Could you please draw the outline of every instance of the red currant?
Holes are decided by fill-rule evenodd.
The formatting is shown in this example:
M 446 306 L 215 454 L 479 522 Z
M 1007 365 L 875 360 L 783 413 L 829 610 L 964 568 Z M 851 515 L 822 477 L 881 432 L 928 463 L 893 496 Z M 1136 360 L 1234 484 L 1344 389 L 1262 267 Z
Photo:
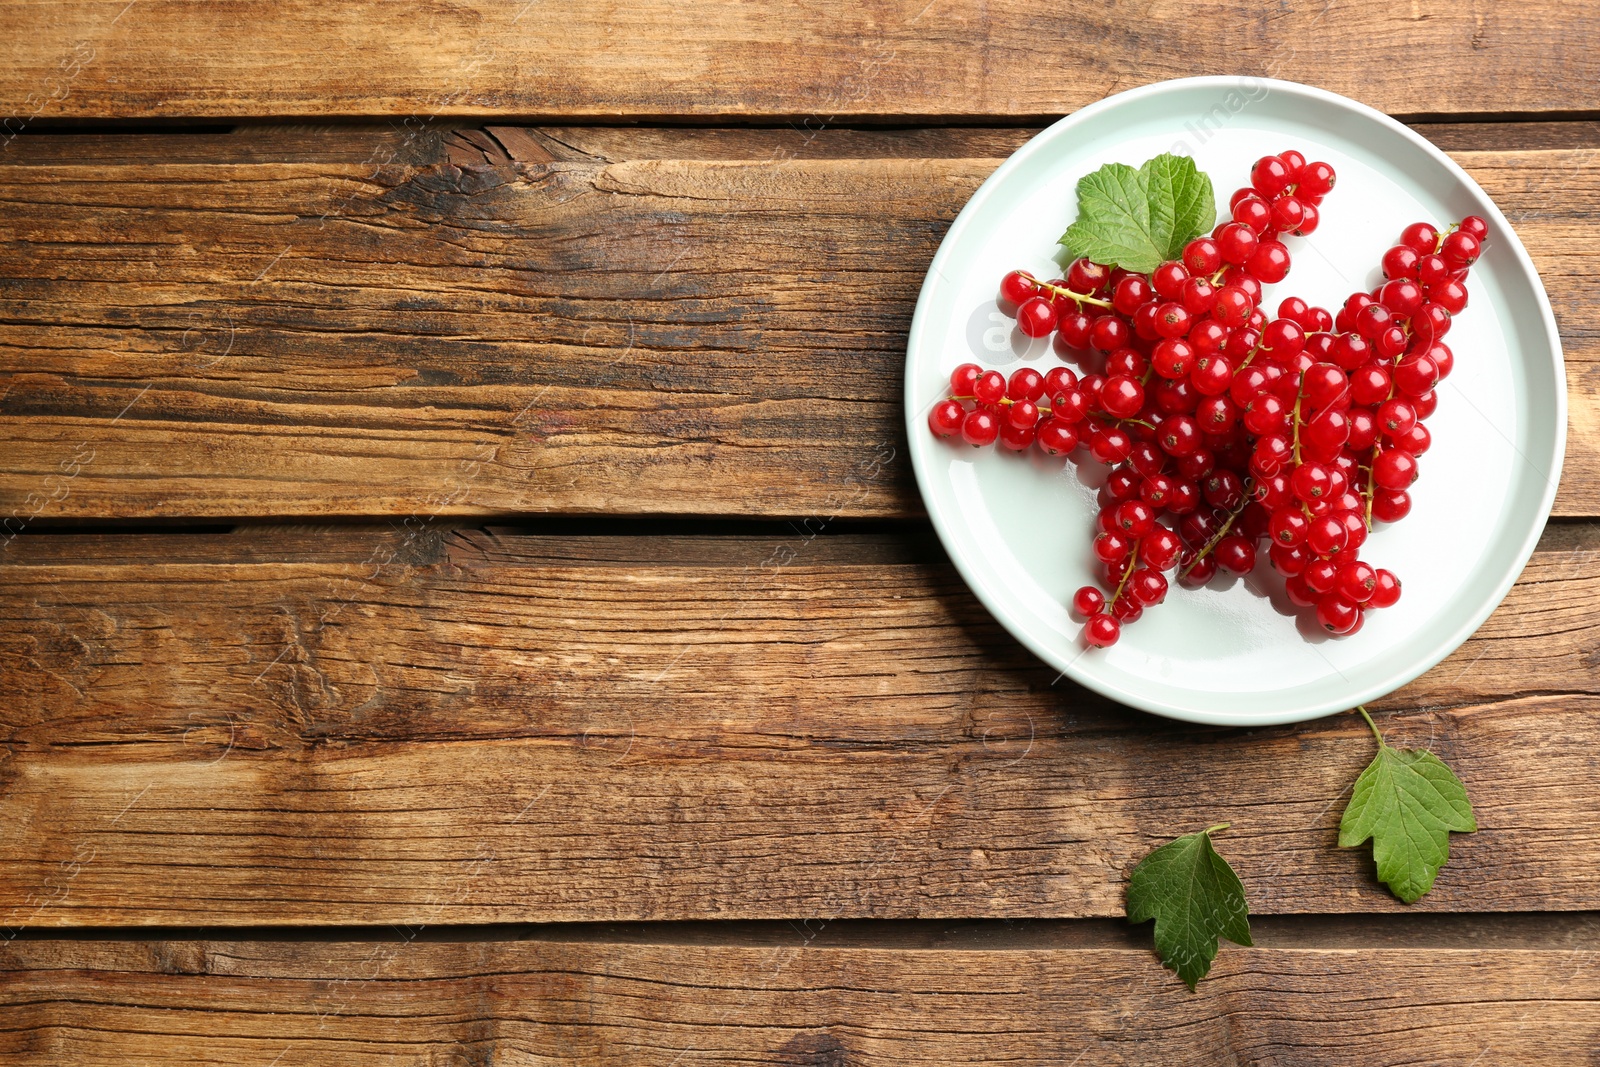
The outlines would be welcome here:
M 1183 286 L 1181 301 L 1185 309 L 1193 316 L 1201 316 L 1209 313 L 1215 303 L 1217 288 L 1204 278 L 1190 278 Z
M 1378 431 L 1374 413 L 1366 408 L 1352 408 L 1348 414 L 1349 428 L 1346 447 L 1355 451 L 1363 451 L 1369 448 L 1375 443 Z
M 1448 332 L 1452 324 L 1451 313 L 1440 304 L 1430 302 L 1423 305 L 1412 319 L 1411 329 L 1414 334 L 1420 341 L 1431 342 L 1440 339 Z
M 1418 464 L 1414 456 L 1393 448 L 1380 450 L 1373 464 L 1372 476 L 1376 485 L 1393 490 L 1406 490 L 1418 477 Z
M 1330 555 L 1343 549 L 1349 536 L 1344 529 L 1344 521 L 1336 515 L 1319 515 L 1310 521 L 1310 528 L 1306 532 L 1306 544 L 1318 555 Z
M 1441 256 L 1434 254 L 1427 254 L 1420 257 L 1417 267 L 1416 276 L 1419 283 L 1426 290 L 1442 283 L 1450 278 L 1454 272 Z
M 1232 206 L 1233 222 L 1244 227 L 1254 234 L 1259 234 L 1267 229 L 1271 221 L 1271 206 L 1264 200 L 1252 194 L 1240 199 Z
M 1216 242 L 1209 237 L 1199 237 L 1189 242 L 1185 247 L 1183 253 L 1183 263 L 1192 276 L 1209 275 L 1214 273 L 1222 267 L 1221 252 Z
M 1224 225 L 1219 231 L 1217 237 L 1218 247 L 1224 261 L 1229 264 L 1242 265 L 1249 260 L 1260 242 L 1256 233 L 1246 226 L 1237 222 Z
M 1379 567 L 1375 572 L 1373 589 L 1369 604 L 1370 608 L 1388 608 L 1398 602 L 1401 592 L 1401 586 L 1397 577 L 1392 572 Z
M 1394 435 L 1393 442 L 1395 447 L 1414 456 L 1420 455 L 1427 451 L 1431 444 L 1431 434 L 1423 424 L 1419 421 L 1403 434 Z
M 1150 364 L 1158 374 L 1167 379 L 1177 379 L 1185 377 L 1189 372 L 1194 362 L 1194 350 L 1188 341 L 1173 338 L 1160 341 L 1151 352 Z
M 1337 588 L 1343 598 L 1355 604 L 1365 604 L 1371 600 L 1377 585 L 1376 571 L 1368 563 L 1357 561 L 1345 565 L 1339 570 L 1337 578 Z
M 1005 377 L 996 371 L 987 371 L 978 376 L 972 387 L 972 394 L 979 403 L 987 405 L 998 404 L 1005 395 L 1007 384 Z
M 1167 261 L 1158 266 L 1150 275 L 1151 284 L 1156 294 L 1167 300 L 1176 300 L 1180 298 L 1183 286 L 1190 276 L 1183 263 L 1176 261 Z
M 1274 544 L 1291 547 L 1304 543 L 1309 531 L 1309 521 L 1296 506 L 1288 506 L 1273 510 L 1269 522 L 1269 536 Z
M 1337 635 L 1345 635 L 1351 633 L 1359 624 L 1361 617 L 1360 609 L 1336 592 L 1324 595 L 1317 603 L 1316 614 L 1318 622 L 1327 630 Z
M 1299 187 L 1300 195 L 1313 197 L 1319 199 L 1331 191 L 1336 182 L 1335 169 L 1325 162 L 1309 162 L 1299 168 L 1295 176 Z
M 1411 248 L 1420 255 L 1431 255 L 1437 250 L 1438 232 L 1430 223 L 1418 222 L 1407 226 L 1401 234 L 1400 243 Z
M 1011 450 L 1019 452 L 1024 451 L 1035 443 L 1036 433 L 1033 423 L 1024 426 L 1010 421 L 1003 421 L 998 434 L 1001 445 Z
M 1397 388 L 1406 395 L 1418 399 L 1424 394 L 1432 391 L 1438 380 L 1438 368 L 1431 357 L 1424 353 L 1408 356 L 1395 366 L 1394 383 Z
M 1297 236 L 1308 236 L 1316 230 L 1320 223 L 1320 210 L 1312 200 L 1302 198 L 1302 218 L 1298 225 L 1288 231 Z
M 966 414 L 961 404 L 953 399 L 948 399 L 935 404 L 930 411 L 928 419 L 931 431 L 941 437 L 951 437 L 960 431 Z
M 1244 537 L 1236 535 L 1229 535 L 1218 542 L 1213 552 L 1219 566 L 1236 574 L 1243 575 L 1253 570 L 1256 562 L 1256 550 L 1254 545 Z
M 1057 349 L 1073 351 L 1083 351 L 1089 347 L 1092 324 L 1092 319 L 1086 314 L 1081 311 L 1058 317 L 1057 334 Z
M 1305 217 L 1305 204 L 1293 195 L 1282 195 L 1271 203 L 1271 224 L 1276 230 L 1292 232 L 1297 231 Z
M 1149 281 L 1143 275 L 1131 275 L 1119 281 L 1113 290 L 1112 301 L 1113 308 L 1122 315 L 1131 316 L 1145 303 L 1152 298 L 1153 290 Z
M 1106 314 L 1096 317 L 1093 321 L 1089 336 L 1089 341 L 1092 347 L 1104 353 L 1108 353 L 1118 348 L 1127 346 L 1132 339 L 1132 331 L 1125 321 L 1116 315 Z
M 1012 403 L 1004 412 L 1004 424 L 1019 429 L 1031 429 L 1036 426 L 1040 414 L 1038 406 L 1031 401 L 1019 400 Z
M 1428 292 L 1428 299 L 1442 307 L 1452 315 L 1456 314 L 1464 310 L 1468 302 L 1468 290 L 1463 283 L 1454 279 L 1449 279 L 1432 287 Z
M 1345 333 L 1340 335 L 1330 354 L 1332 361 L 1338 366 L 1347 370 L 1354 370 L 1367 363 L 1373 354 L 1372 347 L 1365 339 L 1354 333 Z
M 1101 390 L 1099 397 L 1099 404 L 1106 413 L 1117 418 L 1132 418 L 1138 413 L 1144 402 L 1144 390 L 1141 384 L 1131 377 L 1119 374 L 1109 377 Z
M 1414 405 L 1402 398 L 1393 398 L 1383 403 L 1375 412 L 1380 432 L 1391 438 L 1397 438 L 1409 432 L 1418 423 Z
M 1190 454 L 1202 446 L 1201 432 L 1195 418 L 1189 415 L 1173 415 L 1161 421 L 1157 429 L 1159 443 L 1162 449 L 1172 456 L 1179 457 Z
M 1093 586 L 1084 586 L 1077 590 L 1072 600 L 1073 608 L 1079 616 L 1087 619 L 1101 613 L 1105 605 L 1105 598 L 1101 590 Z
M 1141 560 L 1154 570 L 1163 571 L 1171 568 L 1177 560 L 1182 543 L 1175 533 L 1162 526 L 1157 526 L 1141 541 Z
M 1401 490 L 1389 490 L 1379 488 L 1374 493 L 1372 503 L 1372 516 L 1374 520 L 1389 523 L 1400 521 L 1409 513 L 1411 506 L 1411 499 L 1408 492 Z
M 1105 266 L 1091 261 L 1086 258 L 1078 258 L 1070 264 L 1066 279 L 1068 290 L 1092 296 L 1110 284 L 1110 270 Z
M 1043 394 L 1051 396 L 1055 396 L 1075 389 L 1078 383 L 1078 377 L 1071 368 L 1058 366 L 1053 368 L 1046 373 L 1043 380 Z
M 1052 415 L 1041 421 L 1036 430 L 1036 441 L 1040 449 L 1050 455 L 1064 455 L 1071 452 L 1077 446 L 1079 438 L 1077 432 L 1072 425 L 1060 418 Z
M 1145 606 L 1151 606 L 1162 601 L 1168 590 L 1168 582 L 1164 575 L 1151 567 L 1144 567 L 1135 571 L 1130 577 L 1127 587 L 1132 596 Z
M 1093 647 L 1105 648 L 1115 644 L 1120 634 L 1120 625 L 1116 618 L 1108 614 L 1097 614 L 1088 620 L 1084 632 L 1086 642 Z
M 1285 425 L 1288 409 L 1284 402 L 1273 394 L 1261 394 L 1252 399 L 1246 408 L 1243 417 L 1244 426 L 1252 433 L 1260 436 L 1274 433 Z
M 1301 434 L 1302 443 L 1316 459 L 1331 459 L 1347 444 L 1351 431 L 1351 420 L 1344 412 L 1336 408 L 1331 408 L 1318 414 L 1305 424 Z
M 1291 547 L 1273 543 L 1268 553 L 1269 560 L 1274 568 L 1281 574 L 1291 577 L 1301 574 L 1312 559 L 1304 544 Z
M 1190 558 L 1193 553 L 1189 552 L 1180 557 L 1180 583 L 1188 588 L 1199 588 L 1211 580 L 1217 569 L 1216 561 L 1208 555 L 1196 561 Z
M 1251 171 L 1251 185 L 1263 198 L 1270 199 L 1278 195 L 1295 179 L 1290 169 L 1279 156 L 1265 156 L 1254 164 Z
M 1232 365 L 1225 355 L 1208 355 L 1198 358 L 1190 374 L 1190 380 L 1197 392 L 1205 396 L 1218 396 L 1227 391 L 1234 378 Z
M 1225 434 L 1233 428 L 1238 420 L 1238 408 L 1226 395 L 1207 397 L 1196 406 L 1195 419 L 1201 432 L 1207 435 L 1218 436 Z
M 1469 267 L 1477 260 L 1481 250 L 1480 242 L 1471 234 L 1458 229 L 1444 237 L 1439 248 L 1439 255 L 1445 260 L 1446 264 L 1457 270 Z
M 950 380 L 951 396 L 965 397 L 974 395 L 974 384 L 983 372 L 979 365 L 972 363 L 963 363 L 952 372 Z
M 1032 337 L 1043 337 L 1055 329 L 1058 319 L 1056 308 L 1049 299 L 1039 296 L 1034 296 L 1025 300 L 1018 306 L 1017 313 L 1018 328 L 1026 335 Z
M 1411 280 L 1416 278 L 1421 255 L 1414 249 L 1404 244 L 1391 247 L 1382 258 L 1382 269 L 1385 279 L 1397 279 Z
M 1245 290 L 1241 287 L 1229 285 L 1222 288 L 1217 292 L 1212 314 L 1216 321 L 1224 327 L 1238 327 L 1245 323 L 1253 306 L 1251 299 Z
M 1307 588 L 1315 594 L 1324 594 L 1333 589 L 1337 581 L 1339 566 L 1329 559 L 1316 559 L 1307 565 L 1301 577 Z
M 1424 295 L 1420 286 L 1409 278 L 1399 278 L 1387 282 L 1381 289 L 1379 299 L 1381 304 L 1392 310 L 1397 317 L 1408 318 L 1424 303 Z
M 1392 379 L 1389 370 L 1377 363 L 1368 363 L 1352 373 L 1350 377 L 1350 387 L 1352 400 L 1356 404 L 1369 406 L 1380 403 L 1388 398 L 1392 390 Z
M 998 418 L 987 410 L 980 408 L 965 415 L 961 428 L 961 434 L 964 441 L 976 447 L 986 446 L 994 443 L 999 435 L 1000 423 Z
M 1131 438 L 1125 431 L 1115 428 L 1110 428 L 1093 433 L 1090 438 L 1089 448 L 1092 456 L 1101 463 L 1112 464 L 1118 463 L 1127 458 L 1133 447 Z
M 1029 298 L 1038 294 L 1038 282 L 1028 271 L 1012 271 L 1003 277 L 1000 287 L 1000 295 L 1007 302 L 1014 305 L 1019 305 Z

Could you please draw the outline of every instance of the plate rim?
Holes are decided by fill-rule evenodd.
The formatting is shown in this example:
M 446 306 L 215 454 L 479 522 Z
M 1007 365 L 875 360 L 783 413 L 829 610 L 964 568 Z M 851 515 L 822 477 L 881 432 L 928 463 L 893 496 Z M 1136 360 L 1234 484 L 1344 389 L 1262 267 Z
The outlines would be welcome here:
M 1007 633 L 1060 674 L 1121 704 L 1170 719 L 1219 726 L 1263 726 L 1293 723 L 1329 716 L 1392 693 L 1432 668 L 1461 646 L 1500 605 L 1525 568 L 1549 520 L 1564 464 L 1568 419 L 1567 374 L 1558 326 L 1543 281 L 1515 230 L 1488 193 L 1444 151 L 1391 116 L 1341 94 L 1298 82 L 1249 76 L 1211 75 L 1163 80 L 1113 94 L 1055 121 L 1015 151 L 972 193 L 944 235 L 924 277 L 908 333 L 903 394 L 907 436 L 918 493 L 942 545 L 966 585 Z M 1317 701 L 1286 712 L 1266 715 L 1209 711 L 1170 705 L 1124 688 L 1077 668 L 1081 654 L 1063 662 L 1052 648 L 1015 626 L 956 549 L 946 516 L 929 504 L 926 425 L 918 410 L 910 362 L 928 322 L 944 264 L 980 207 L 1026 162 L 1066 132 L 1108 110 L 1148 98 L 1200 89 L 1236 89 L 1257 86 L 1339 108 L 1379 124 L 1410 142 L 1481 198 L 1516 262 L 1532 286 L 1556 381 L 1554 440 L 1549 478 L 1539 501 L 1537 519 L 1530 523 L 1510 562 L 1476 610 L 1466 613 L 1462 621 L 1416 662 L 1358 690 L 1354 700 Z

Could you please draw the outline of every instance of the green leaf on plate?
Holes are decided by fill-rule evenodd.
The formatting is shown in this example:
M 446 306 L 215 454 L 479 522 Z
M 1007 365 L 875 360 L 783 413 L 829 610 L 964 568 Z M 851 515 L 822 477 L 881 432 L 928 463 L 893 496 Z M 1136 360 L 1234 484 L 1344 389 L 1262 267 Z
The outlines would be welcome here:
M 1364 708 L 1360 710 L 1379 742 L 1378 754 L 1358 778 L 1340 823 L 1339 846 L 1356 847 L 1371 838 L 1378 876 L 1400 900 L 1411 904 L 1429 891 L 1449 855 L 1449 833 L 1476 831 L 1477 826 L 1464 785 L 1443 761 L 1425 749 L 1399 749 L 1388 745 Z
M 1060 240 L 1073 253 L 1101 263 L 1147 274 L 1166 260 L 1178 259 L 1188 241 L 1211 230 L 1217 217 L 1212 183 L 1189 157 L 1165 154 L 1147 160 L 1138 170 L 1121 163 L 1107 164 L 1078 182 L 1078 216 Z
M 1207 974 L 1218 950 L 1219 936 L 1244 946 L 1252 945 L 1244 887 L 1230 865 L 1213 849 L 1210 833 L 1226 828 L 1226 824 L 1183 836 L 1152 851 L 1132 870 L 1127 895 L 1127 917 L 1133 924 L 1155 919 L 1154 940 L 1159 956 L 1193 991 L 1198 981 Z

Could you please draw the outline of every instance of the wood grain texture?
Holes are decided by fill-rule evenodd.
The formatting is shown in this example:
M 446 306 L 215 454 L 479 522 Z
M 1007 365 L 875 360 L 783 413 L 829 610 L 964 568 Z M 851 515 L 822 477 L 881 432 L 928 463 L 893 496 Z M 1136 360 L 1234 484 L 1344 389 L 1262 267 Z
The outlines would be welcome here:
M 920 508 L 903 455 L 899 375 L 914 296 L 945 227 L 996 160 L 938 156 L 935 136 L 731 132 L 724 150 L 767 153 L 758 159 L 714 159 L 717 137 L 700 130 L 682 136 L 683 159 L 666 158 L 673 133 L 640 133 L 640 158 L 619 160 L 626 135 L 536 131 L 520 139 L 502 131 L 444 144 L 437 130 L 355 142 L 350 163 L 308 159 L 303 137 L 282 150 L 294 163 L 0 165 L 0 274 L 0 519 L 9 531 L 39 519 L 230 516 L 521 515 L 546 512 L 849 516 L 913 516 Z M 1573 423 L 1558 514 L 1600 514 L 1600 260 L 1587 239 L 1600 199 L 1592 149 L 1456 152 L 1512 216 L 1541 269 L 1562 325 L 1569 363 Z M 1011 135 L 956 131 L 946 149 L 1004 151 Z M 406 163 L 430 136 L 434 151 L 481 157 L 483 164 Z
M 872 0 L 771 7 L 721 0 L 586 7 L 522 0 L 346 6 L 282 0 L 260 10 L 162 0 L 77 0 L 45 6 L 10 0 L 0 7 L 0 35 L 14 44 L 0 83 L 0 112 L 25 118 L 380 115 L 565 116 L 599 119 L 661 116 L 870 118 L 1035 117 L 1067 112 L 1118 90 L 1166 78 L 1211 73 L 1282 77 L 1344 92 L 1386 111 L 1407 114 L 1575 112 L 1600 108 L 1600 59 L 1588 44 L 1593 29 L 1585 6 L 1536 0 L 1514 6 L 1428 1 L 1401 7 L 1376 1 L 1266 9 L 1237 0 L 1119 6 L 1077 2 L 1047 9 L 1019 0 L 970 5 Z
M 1326 946 L 1268 935 L 1253 950 L 1224 945 L 1210 977 L 1192 995 L 1130 936 L 1111 931 L 1067 940 L 1039 930 L 998 947 L 957 931 L 926 946 L 842 944 L 815 921 L 748 943 L 566 938 L 559 932 L 510 943 L 191 941 L 167 942 L 13 942 L 0 948 L 0 1052 L 16 1065 L 216 1063 L 304 1067 L 311 1064 L 753 1064 L 834 1067 L 916 1063 L 1120 1065 L 1230 1063 L 1374 1067 L 1399 1063 L 1512 1063 L 1533 1067 L 1587 1065 L 1600 1041 L 1600 971 L 1592 948 L 1456 946 L 1408 948 Z
M 574 538 L 423 530 L 375 534 L 354 530 L 220 536 L 18 537 L 0 596 L 0 687 L 10 694 L 0 820 L 0 925 L 390 923 L 788 917 L 1104 916 L 1120 914 L 1126 870 L 1160 839 L 1221 820 L 1256 913 L 1397 910 L 1360 853 L 1333 848 L 1344 792 L 1372 753 L 1371 737 L 1354 716 L 1259 731 L 1199 729 L 1126 712 L 1055 678 L 998 629 L 930 546 L 884 538 Z M 1589 526 L 1554 529 L 1513 595 L 1477 636 L 1441 666 L 1381 705 L 1391 742 L 1428 744 L 1457 770 L 1474 796 L 1481 832 L 1454 840 L 1452 861 L 1418 911 L 1600 907 L 1600 751 L 1593 745 L 1600 543 Z

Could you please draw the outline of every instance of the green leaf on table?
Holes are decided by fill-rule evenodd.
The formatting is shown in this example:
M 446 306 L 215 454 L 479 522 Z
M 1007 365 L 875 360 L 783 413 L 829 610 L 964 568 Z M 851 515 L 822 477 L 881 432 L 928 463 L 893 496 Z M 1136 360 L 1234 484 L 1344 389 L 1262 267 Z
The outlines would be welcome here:
M 1363 707 L 1359 709 L 1379 742 L 1378 753 L 1357 780 L 1341 821 L 1338 844 L 1342 847 L 1357 847 L 1370 838 L 1378 876 L 1402 902 L 1413 903 L 1431 889 L 1438 873 L 1449 857 L 1449 832 L 1473 832 L 1478 829 L 1464 785 L 1443 761 L 1425 749 L 1400 749 L 1388 745 Z
M 1073 254 L 1101 263 L 1147 274 L 1165 261 L 1178 259 L 1188 241 L 1211 230 L 1216 220 L 1216 205 L 1211 180 L 1189 157 L 1165 154 L 1147 160 L 1138 170 L 1121 163 L 1107 164 L 1078 182 L 1078 216 L 1060 240 Z
M 1192 991 L 1209 970 L 1217 952 L 1219 936 L 1244 946 L 1252 945 L 1243 885 L 1229 864 L 1214 849 L 1209 835 L 1227 824 L 1183 836 L 1150 852 L 1132 871 L 1127 894 L 1127 917 L 1133 924 L 1155 919 L 1154 944 L 1164 964 L 1176 972 Z

